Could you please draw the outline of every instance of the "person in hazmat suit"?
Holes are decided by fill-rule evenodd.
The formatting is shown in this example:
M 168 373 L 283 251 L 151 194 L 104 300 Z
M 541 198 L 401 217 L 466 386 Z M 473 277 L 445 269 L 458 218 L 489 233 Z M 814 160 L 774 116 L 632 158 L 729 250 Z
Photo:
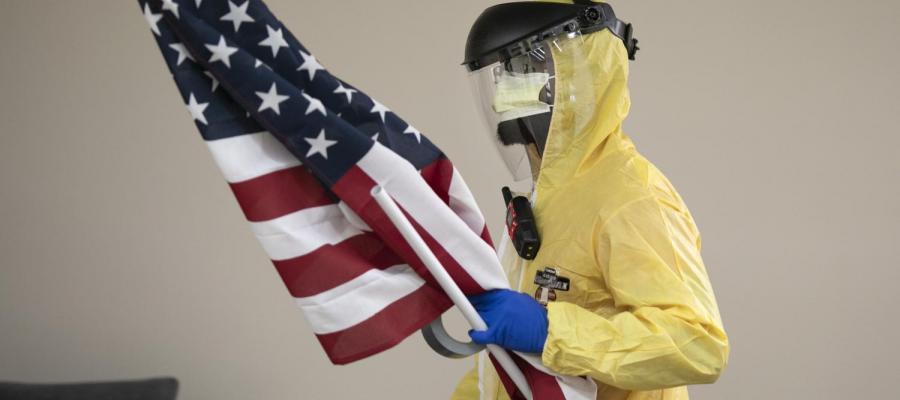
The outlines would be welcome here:
M 515 179 L 527 182 L 532 193 L 522 190 L 530 203 L 537 232 L 522 235 L 523 224 L 515 222 L 522 212 L 511 205 L 507 221 L 509 240 L 500 255 L 514 291 L 492 291 L 470 299 L 488 325 L 488 331 L 469 333 L 474 342 L 539 354 L 544 364 L 558 374 L 590 377 L 598 384 L 598 399 L 688 399 L 686 385 L 715 382 L 727 363 L 729 344 L 700 252 L 700 234 L 687 207 L 668 179 L 637 151 L 621 126 L 629 111 L 628 63 L 637 50 L 630 25 L 617 20 L 609 4 L 584 1 L 509 2 L 488 8 L 475 22 L 468 37 L 465 62 L 490 133 Z M 460 381 L 451 399 L 508 399 L 493 368 L 482 351 L 475 368 Z

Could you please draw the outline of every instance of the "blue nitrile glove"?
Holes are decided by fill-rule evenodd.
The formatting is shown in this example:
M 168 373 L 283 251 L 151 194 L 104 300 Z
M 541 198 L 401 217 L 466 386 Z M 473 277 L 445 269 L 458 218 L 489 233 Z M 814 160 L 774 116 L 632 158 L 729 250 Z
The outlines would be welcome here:
M 522 293 L 504 289 L 502 290 L 492 290 L 476 296 L 469 297 L 469 299 L 488 326 L 488 331 L 478 331 L 470 330 L 469 335 L 476 344 L 495 344 L 508 349 L 528 353 L 542 353 L 548 334 L 548 321 L 546 309 L 532 297 Z

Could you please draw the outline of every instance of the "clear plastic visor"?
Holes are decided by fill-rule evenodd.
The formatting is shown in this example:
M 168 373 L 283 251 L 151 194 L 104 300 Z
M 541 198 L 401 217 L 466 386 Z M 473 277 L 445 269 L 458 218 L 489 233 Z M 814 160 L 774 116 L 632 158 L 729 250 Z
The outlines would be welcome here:
M 542 41 L 526 54 L 493 64 L 469 73 L 469 78 L 485 127 L 484 133 L 491 137 L 514 179 L 513 185 L 521 187 L 535 183 L 545 147 L 553 146 L 554 135 L 578 135 L 596 119 L 601 93 L 597 92 L 597 81 L 603 68 L 591 61 L 597 57 L 590 54 L 601 50 L 587 47 L 596 45 L 586 39 L 592 35 L 612 35 L 608 30 L 586 35 L 575 33 L 562 35 Z M 551 127 L 565 130 L 551 132 Z
M 529 159 L 540 158 L 536 141 L 546 141 L 546 131 L 543 138 L 521 131 L 515 126 L 526 118 L 544 115 L 548 122 L 554 100 L 554 75 L 551 51 L 545 41 L 541 46 L 527 54 L 502 62 L 498 62 L 475 71 L 470 72 L 469 78 L 485 128 L 485 132 L 496 145 L 503 160 L 516 182 L 531 180 L 532 170 Z

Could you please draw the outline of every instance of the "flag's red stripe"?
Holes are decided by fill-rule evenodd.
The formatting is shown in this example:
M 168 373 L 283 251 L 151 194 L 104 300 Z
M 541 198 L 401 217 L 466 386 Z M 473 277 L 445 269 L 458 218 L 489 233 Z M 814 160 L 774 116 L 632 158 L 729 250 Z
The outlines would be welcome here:
M 533 399 L 562 400 L 566 399 L 559 382 L 555 377 L 544 373 L 534 367 L 514 354 L 511 354 L 516 363 L 523 372 L 527 381 L 528 381 L 532 391 Z
M 445 204 L 449 204 L 449 192 L 454 170 L 452 163 L 448 158 L 442 156 L 421 170 L 421 175 L 432 189 L 441 199 Z
M 436 286 L 434 279 L 421 261 L 377 203 L 372 198 L 370 192 L 377 183 L 357 166 L 353 166 L 336 184 L 332 186 L 332 190 L 339 196 L 366 221 L 391 248 L 398 255 L 403 259 L 408 261 L 415 271 L 430 284 Z M 457 262 L 430 234 L 407 215 L 407 217 L 446 270 L 461 289 L 467 294 L 477 294 L 485 291 Z
M 421 174 L 423 178 L 432 188 L 435 192 L 445 203 L 449 205 L 449 193 L 453 178 L 454 172 L 454 167 L 451 161 L 443 155 L 434 162 L 422 169 Z M 486 225 L 485 225 L 480 235 L 481 238 L 492 247 L 494 247 L 491 237 Z
M 233 191 L 247 219 L 252 222 L 266 221 L 286 215 L 307 208 L 328 205 L 337 202 L 328 195 L 320 182 L 316 180 L 312 174 L 302 166 L 281 170 L 242 182 L 229 184 Z
M 535 368 L 514 354 L 510 353 L 516 364 L 524 374 L 527 382 L 532 391 L 532 395 L 533 399 L 549 400 L 565 400 L 566 398 L 562 390 L 560 382 L 553 376 L 544 373 Z M 493 356 L 489 357 L 504 387 L 512 400 L 525 400 L 525 398 L 518 389 Z
M 347 364 L 391 348 L 422 327 L 439 316 L 451 306 L 450 300 L 438 289 L 423 284 L 422 287 L 385 308 L 372 317 L 350 328 L 330 334 L 316 335 L 333 364 Z
M 503 385 L 511 400 L 525 400 L 525 398 L 511 379 L 505 372 L 496 360 L 493 355 L 489 355 L 490 360 L 496 372 L 497 372 L 502 385 Z M 536 397 L 533 398 L 537 399 Z
M 485 225 L 480 236 L 485 242 L 493 248 L 495 247 L 492 241 L 488 227 Z
M 326 245 L 306 255 L 289 260 L 273 261 L 277 270 L 292 296 L 297 297 L 306 297 L 318 294 L 336 287 L 353 279 L 374 268 L 382 269 L 405 263 L 385 245 L 375 234 L 365 233 L 350 238 L 335 245 Z

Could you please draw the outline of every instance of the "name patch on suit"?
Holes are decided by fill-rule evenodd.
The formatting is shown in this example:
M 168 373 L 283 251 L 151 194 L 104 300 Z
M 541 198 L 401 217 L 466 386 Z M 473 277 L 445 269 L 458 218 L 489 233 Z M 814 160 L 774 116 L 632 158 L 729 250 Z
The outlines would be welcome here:
M 543 270 L 538 270 L 535 277 L 534 282 L 538 287 L 534 296 L 537 301 L 546 306 L 551 301 L 555 301 L 557 297 L 556 291 L 566 291 L 570 290 L 570 279 L 566 277 L 560 276 L 555 268 L 547 267 Z

